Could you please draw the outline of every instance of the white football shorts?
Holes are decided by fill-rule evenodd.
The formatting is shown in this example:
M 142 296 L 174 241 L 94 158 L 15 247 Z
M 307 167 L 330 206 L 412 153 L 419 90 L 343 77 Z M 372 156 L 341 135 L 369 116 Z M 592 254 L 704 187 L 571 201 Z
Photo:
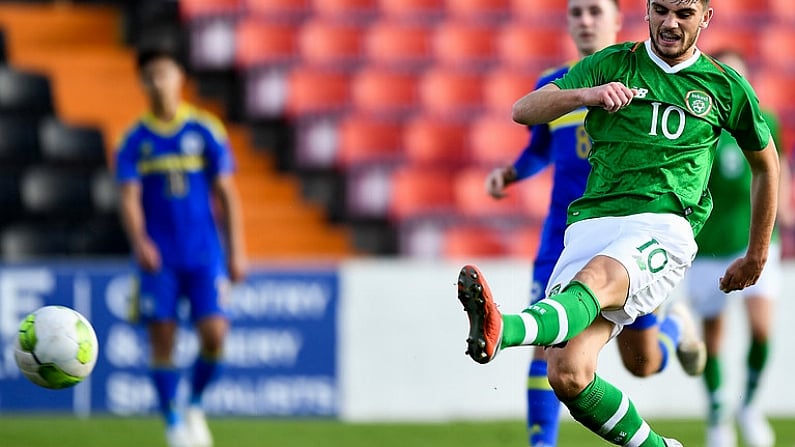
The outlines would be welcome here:
M 729 265 L 745 253 L 740 253 L 730 256 L 717 258 L 697 257 L 685 277 L 684 286 L 685 293 L 694 312 L 705 318 L 712 318 L 723 312 L 727 305 L 729 299 L 738 297 L 746 299 L 760 298 L 775 299 L 780 292 L 782 274 L 781 259 L 781 247 L 779 243 L 772 243 L 769 248 L 768 258 L 763 271 L 756 284 L 739 291 L 730 292 L 728 295 L 719 289 L 719 280 L 724 274 Z
M 671 214 L 645 213 L 630 216 L 593 218 L 577 222 L 567 228 L 564 239 L 564 249 L 552 273 L 546 292 L 547 296 L 568 284 L 581 269 L 596 255 L 608 256 L 620 262 L 629 273 L 629 291 L 627 301 L 621 309 L 602 311 L 602 316 L 615 324 L 613 336 L 621 332 L 624 326 L 633 322 L 638 316 L 650 313 L 663 303 L 681 280 L 696 254 L 697 248 L 690 225 L 685 218 Z

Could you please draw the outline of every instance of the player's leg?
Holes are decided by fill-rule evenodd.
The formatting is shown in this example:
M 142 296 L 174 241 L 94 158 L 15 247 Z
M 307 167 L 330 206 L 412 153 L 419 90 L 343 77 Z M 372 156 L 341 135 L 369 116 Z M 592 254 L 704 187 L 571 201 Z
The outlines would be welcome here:
M 652 446 L 681 445 L 674 441 L 665 439 L 650 428 L 640 415 L 629 398 L 621 390 L 600 377 L 596 373 L 598 356 L 603 346 L 610 340 L 615 328 L 615 324 L 599 317 L 586 330 L 566 343 L 563 347 L 548 348 L 549 374 L 550 383 L 561 400 L 569 409 L 573 418 L 602 438 L 613 444 L 647 447 Z
M 175 274 L 171 269 L 164 267 L 156 274 L 144 273 L 140 274 L 140 290 L 138 296 L 139 302 L 138 307 L 141 320 L 146 322 L 151 353 L 150 366 L 150 375 L 158 397 L 159 410 L 166 425 L 166 436 L 169 447 L 188 447 L 193 444 L 177 402 L 177 390 L 182 375 L 173 363 L 173 353 L 178 326 L 177 321 L 177 283 Z
M 762 274 L 757 283 L 742 292 L 750 331 L 750 342 L 746 362 L 746 382 L 742 405 L 738 414 L 738 424 L 744 439 L 747 445 L 765 447 L 775 445 L 775 436 L 773 430 L 762 411 L 756 403 L 759 385 L 768 363 L 769 346 L 775 297 L 779 294 L 780 274 L 780 248 L 777 244 L 771 246 L 768 261 Z
M 529 444 L 532 447 L 553 447 L 557 445 L 560 419 L 560 402 L 549 384 L 547 376 L 547 362 L 544 348 L 535 348 L 528 370 L 527 387 L 527 424 Z M 544 298 L 544 290 L 555 263 L 536 260 L 533 265 L 533 279 L 531 293 L 531 304 Z
M 207 387 L 220 376 L 223 370 L 223 351 L 224 341 L 229 329 L 229 322 L 222 305 L 226 300 L 225 295 L 229 293 L 229 282 L 221 266 L 213 266 L 192 271 L 183 278 L 184 291 L 191 304 L 191 317 L 194 322 L 199 339 L 199 352 L 192 367 L 190 397 L 186 418 L 196 447 L 210 447 L 213 443 L 212 436 L 206 421 L 202 400 Z
M 719 290 L 716 281 L 724 272 L 733 257 L 722 259 L 705 259 L 697 258 L 690 269 L 686 282 L 686 292 L 694 312 L 702 317 L 703 336 L 707 351 L 707 359 L 703 375 L 703 379 L 708 399 L 706 442 L 707 447 L 736 447 L 736 436 L 725 397 L 722 368 L 723 364 L 721 355 L 724 326 L 724 310 L 728 302 L 728 296 Z M 702 278 L 713 278 L 706 281 Z

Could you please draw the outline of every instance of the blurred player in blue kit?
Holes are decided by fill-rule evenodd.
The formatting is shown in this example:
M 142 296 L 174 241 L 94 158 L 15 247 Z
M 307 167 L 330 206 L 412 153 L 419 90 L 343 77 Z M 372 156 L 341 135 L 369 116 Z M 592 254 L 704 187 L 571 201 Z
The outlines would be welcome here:
M 224 127 L 217 118 L 183 101 L 182 96 L 185 74 L 178 57 L 168 49 L 142 49 L 138 55 L 137 63 L 143 88 L 149 102 L 149 109 L 130 129 L 121 143 L 116 156 L 116 176 L 121 192 L 121 214 L 137 266 L 138 284 L 136 313 L 139 320 L 147 326 L 151 351 L 151 375 L 159 400 L 159 407 L 166 424 L 166 438 L 170 447 L 209 447 L 213 442 L 202 408 L 202 395 L 206 388 L 221 372 L 223 347 L 229 324 L 224 308 L 230 292 L 230 280 L 237 281 L 244 277 L 246 265 L 239 198 L 232 180 L 235 165 Z M 182 298 L 189 302 L 191 320 L 198 332 L 200 352 L 192 368 L 189 405 L 184 413 L 176 400 L 181 371 L 175 367 L 172 357 L 179 323 L 178 310 Z
M 554 166 L 554 177 L 550 208 L 543 227 L 540 246 L 533 264 L 532 275 L 531 304 L 541 300 L 553 269 L 563 249 L 568 205 L 583 194 L 590 167 L 587 158 L 591 149 L 591 141 L 583 126 L 587 109 L 583 106 L 549 123 L 532 126 L 529 144 L 513 164 L 493 170 L 486 180 L 486 188 L 489 194 L 498 199 L 505 196 L 507 186 L 532 176 L 550 166 Z M 663 370 L 675 348 L 686 373 L 697 376 L 703 370 L 706 354 L 704 344 L 697 338 L 695 326 L 685 306 L 673 305 L 664 320 L 659 322 L 656 314 L 644 315 L 618 335 L 619 350 L 624 364 L 632 374 L 642 377 L 654 374 Z M 617 0 L 569 0 L 567 12 L 568 31 L 582 58 L 615 43 L 621 27 L 621 16 Z M 547 379 L 547 365 L 544 348 L 536 349 L 528 371 L 527 392 L 527 425 L 530 445 L 534 447 L 549 447 L 557 445 L 560 404 Z M 564 75 L 575 62 L 548 70 L 542 74 L 535 88 L 539 88 Z

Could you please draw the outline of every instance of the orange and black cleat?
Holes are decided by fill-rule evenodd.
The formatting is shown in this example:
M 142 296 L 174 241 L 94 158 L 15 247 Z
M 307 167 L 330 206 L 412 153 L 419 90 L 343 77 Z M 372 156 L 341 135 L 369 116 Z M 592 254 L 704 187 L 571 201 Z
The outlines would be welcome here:
M 469 335 L 467 339 L 467 354 L 475 361 L 482 364 L 490 362 L 498 353 L 502 339 L 503 324 L 501 314 L 497 308 L 488 285 L 478 268 L 473 265 L 465 265 L 460 272 L 458 280 L 458 299 L 462 304 L 468 316 L 470 327 Z

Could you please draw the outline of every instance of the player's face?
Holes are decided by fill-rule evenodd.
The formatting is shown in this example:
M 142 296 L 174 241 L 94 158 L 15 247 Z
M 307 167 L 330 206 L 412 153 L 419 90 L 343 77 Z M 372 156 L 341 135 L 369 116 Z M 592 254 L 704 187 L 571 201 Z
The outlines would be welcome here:
M 615 3 L 611 0 L 569 0 L 567 16 L 568 30 L 581 56 L 586 56 L 615 43 L 617 34 L 621 26 L 621 16 Z
M 712 8 L 705 8 L 701 0 L 650 0 L 648 14 L 651 43 L 655 52 L 659 57 L 672 66 L 684 61 L 694 54 L 696 41 L 702 28 L 706 28 L 713 14 Z
M 155 105 L 170 104 L 177 103 L 180 99 L 184 76 L 181 67 L 174 61 L 166 57 L 154 59 L 142 67 L 141 77 L 144 88 L 149 98 Z

